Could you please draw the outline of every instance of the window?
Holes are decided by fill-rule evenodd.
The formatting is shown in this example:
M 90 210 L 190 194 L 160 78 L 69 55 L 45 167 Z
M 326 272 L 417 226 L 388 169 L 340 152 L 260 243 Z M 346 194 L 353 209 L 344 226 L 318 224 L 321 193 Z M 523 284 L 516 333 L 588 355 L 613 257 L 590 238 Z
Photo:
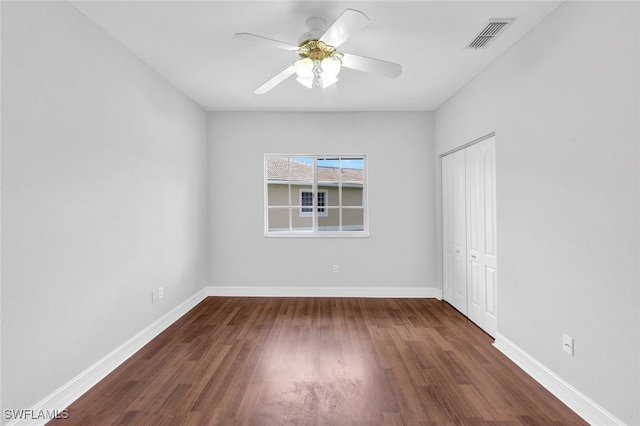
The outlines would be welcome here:
M 300 205 L 302 206 L 300 209 L 300 217 L 308 217 L 312 216 L 313 210 L 313 192 L 300 189 Z M 326 208 L 327 205 L 328 191 L 324 190 L 318 190 L 317 195 L 317 208 L 318 216 L 323 217 L 328 216 L 328 212 Z
M 366 206 L 366 157 L 362 155 L 309 155 L 265 154 L 265 236 L 368 236 L 368 218 Z

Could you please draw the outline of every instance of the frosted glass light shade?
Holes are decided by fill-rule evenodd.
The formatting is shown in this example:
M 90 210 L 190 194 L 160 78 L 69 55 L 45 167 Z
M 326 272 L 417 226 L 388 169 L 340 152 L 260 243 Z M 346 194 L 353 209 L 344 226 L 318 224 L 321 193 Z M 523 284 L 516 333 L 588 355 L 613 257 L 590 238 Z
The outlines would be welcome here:
M 313 76 L 308 77 L 310 78 L 304 78 L 298 77 L 297 80 L 299 83 L 310 89 L 313 87 Z
M 309 58 L 305 58 L 299 60 L 295 62 L 294 67 L 295 71 L 299 78 L 305 80 L 310 78 L 313 76 L 314 62 Z
M 341 63 L 340 59 L 334 56 L 329 56 L 331 57 L 324 58 L 321 63 L 322 71 L 324 76 L 325 75 L 330 79 L 335 79 L 339 73 L 341 68 Z

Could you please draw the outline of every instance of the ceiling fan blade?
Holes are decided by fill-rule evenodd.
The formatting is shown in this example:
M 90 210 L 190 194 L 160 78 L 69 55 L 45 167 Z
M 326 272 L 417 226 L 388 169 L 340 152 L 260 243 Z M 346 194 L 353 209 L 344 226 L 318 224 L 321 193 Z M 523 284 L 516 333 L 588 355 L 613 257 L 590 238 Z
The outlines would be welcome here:
M 320 40 L 327 44 L 336 48 L 361 29 L 368 25 L 370 21 L 368 17 L 363 12 L 352 9 L 345 9 L 345 10 L 326 31 L 320 38 Z
M 385 76 L 385 77 L 394 78 L 398 77 L 402 72 L 402 67 L 400 64 L 347 53 L 343 53 L 342 62 L 342 66 L 345 67 L 355 69 L 361 71 L 373 73 Z
M 269 45 L 269 46 L 290 51 L 298 51 L 299 46 L 294 45 L 276 40 L 252 34 L 248 33 L 235 33 L 235 37 L 241 39 L 258 42 L 264 45 Z
M 263 84 L 254 91 L 255 94 L 262 94 L 266 93 L 279 84 L 295 73 L 295 69 L 293 65 L 291 65 L 269 80 Z

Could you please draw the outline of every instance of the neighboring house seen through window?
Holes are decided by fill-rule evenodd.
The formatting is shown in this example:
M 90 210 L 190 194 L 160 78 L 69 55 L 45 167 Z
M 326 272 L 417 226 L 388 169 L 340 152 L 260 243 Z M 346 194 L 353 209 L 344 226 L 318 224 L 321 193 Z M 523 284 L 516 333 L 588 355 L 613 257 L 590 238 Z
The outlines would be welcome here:
M 265 236 L 368 236 L 368 216 L 366 206 L 366 157 L 362 155 L 309 155 L 265 154 Z

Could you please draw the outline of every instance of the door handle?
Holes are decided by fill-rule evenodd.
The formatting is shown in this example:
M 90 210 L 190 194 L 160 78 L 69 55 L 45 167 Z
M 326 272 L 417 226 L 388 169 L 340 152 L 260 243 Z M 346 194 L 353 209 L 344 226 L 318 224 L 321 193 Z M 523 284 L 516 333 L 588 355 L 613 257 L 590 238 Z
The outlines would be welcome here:
M 474 255 L 472 255 L 471 258 L 476 259 L 476 256 Z

